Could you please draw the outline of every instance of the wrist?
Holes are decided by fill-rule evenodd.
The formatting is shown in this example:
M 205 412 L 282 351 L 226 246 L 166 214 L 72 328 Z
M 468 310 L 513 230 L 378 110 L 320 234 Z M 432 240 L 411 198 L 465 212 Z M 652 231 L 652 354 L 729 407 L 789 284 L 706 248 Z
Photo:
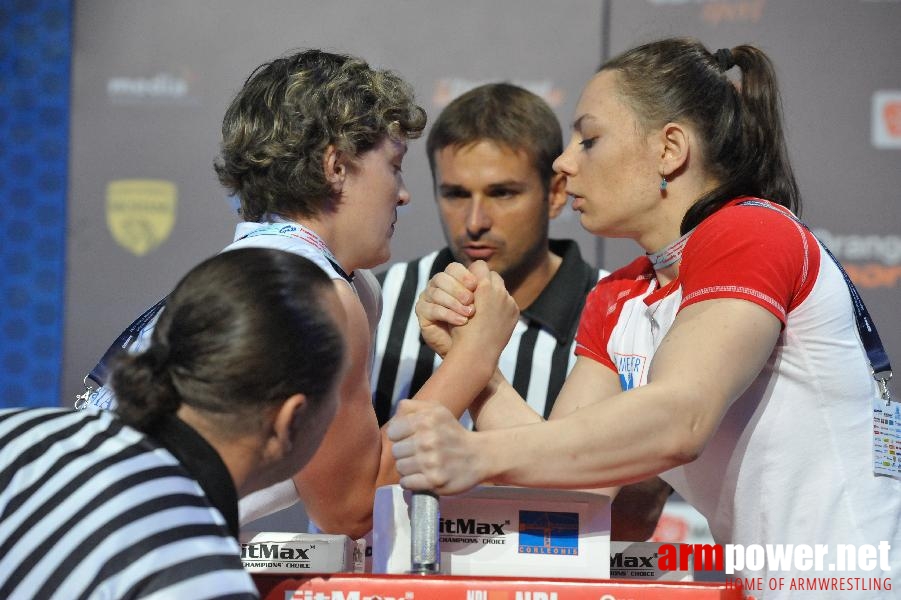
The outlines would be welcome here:
M 507 457 L 503 430 L 490 430 L 470 432 L 475 449 L 473 465 L 474 473 L 479 483 L 489 482 L 496 483 L 504 483 L 504 474 L 508 470 L 506 465 Z
M 457 341 L 443 359 L 446 362 L 458 363 L 466 369 L 467 379 L 479 382 L 479 390 L 490 383 L 495 373 L 499 356 L 495 356 L 491 353 L 486 353 L 483 348 L 479 347 L 475 344 L 469 344 L 463 341 Z

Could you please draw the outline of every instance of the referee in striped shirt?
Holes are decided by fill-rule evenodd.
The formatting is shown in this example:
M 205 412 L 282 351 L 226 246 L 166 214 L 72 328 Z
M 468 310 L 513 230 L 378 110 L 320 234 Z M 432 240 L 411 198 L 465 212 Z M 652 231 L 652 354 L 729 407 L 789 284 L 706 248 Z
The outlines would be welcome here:
M 372 378 L 373 402 L 381 426 L 390 419 L 399 400 L 414 397 L 441 360 L 423 341 L 414 309 L 416 300 L 430 279 L 454 261 L 467 266 L 481 259 L 499 274 L 520 310 L 520 318 L 497 364 L 501 372 L 536 413 L 547 418 L 565 379 L 574 364 L 574 338 L 586 295 L 607 272 L 592 267 L 582 257 L 574 240 L 549 240 L 549 222 L 566 206 L 565 179 L 552 170 L 553 161 L 562 151 L 562 132 L 557 117 L 542 98 L 509 82 L 479 86 L 452 101 L 434 121 L 426 142 L 438 208 L 447 246 L 410 262 L 395 264 L 381 275 L 383 310 L 377 332 Z M 645 540 L 651 536 L 671 488 L 657 477 L 622 488 L 613 504 L 612 536 L 621 540 Z M 462 420 L 471 425 L 468 412 Z
M 381 425 L 393 415 L 397 401 L 414 396 L 441 360 L 422 340 L 414 310 L 415 301 L 431 277 L 455 261 L 468 266 L 475 260 L 483 260 L 504 278 L 504 283 L 520 310 L 520 319 L 499 361 L 500 371 L 537 413 L 546 417 L 574 361 L 573 340 L 586 294 L 603 274 L 584 261 L 574 240 L 548 240 L 549 222 L 566 206 L 565 179 L 553 173 L 552 162 L 562 151 L 562 134 L 558 119 L 543 99 L 524 89 L 504 82 L 479 86 L 451 102 L 436 119 L 427 138 L 427 146 L 437 203 L 447 246 L 418 259 L 393 266 L 381 275 L 383 310 L 377 333 L 372 385 L 374 405 Z
M 122 356 L 111 377 L 118 399 L 117 412 L 56 409 L 10 409 L 0 411 L 0 598 L 192 598 L 257 598 L 256 586 L 242 567 L 238 542 L 238 497 L 291 476 L 314 454 L 337 407 L 335 384 L 343 368 L 345 323 L 332 283 L 320 268 L 302 257 L 279 250 L 253 248 L 220 253 L 192 270 L 170 295 L 145 353 Z

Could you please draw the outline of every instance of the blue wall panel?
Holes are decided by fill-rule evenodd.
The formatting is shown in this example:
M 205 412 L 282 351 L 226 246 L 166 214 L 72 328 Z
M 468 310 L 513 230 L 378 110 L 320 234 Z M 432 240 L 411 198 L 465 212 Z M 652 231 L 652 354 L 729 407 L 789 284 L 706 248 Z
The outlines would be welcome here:
M 71 3 L 67 0 L 21 0 L 0 5 L 0 203 L 0 294 L 0 407 L 59 405 L 64 285 L 67 161 L 69 118 L 69 87 L 71 48 Z

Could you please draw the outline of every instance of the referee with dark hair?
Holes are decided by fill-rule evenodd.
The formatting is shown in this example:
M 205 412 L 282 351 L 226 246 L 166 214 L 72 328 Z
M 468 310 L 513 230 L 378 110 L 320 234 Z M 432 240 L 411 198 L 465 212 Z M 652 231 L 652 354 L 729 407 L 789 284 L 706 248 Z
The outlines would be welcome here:
M 429 377 L 441 359 L 422 341 L 413 308 L 430 278 L 455 261 L 467 266 L 482 259 L 499 275 L 520 309 L 520 320 L 498 363 L 501 371 L 538 414 L 547 416 L 574 360 L 573 340 L 585 296 L 603 273 L 585 263 L 574 240 L 548 240 L 549 222 L 566 206 L 565 179 L 553 174 L 552 162 L 562 151 L 562 133 L 557 117 L 543 99 L 522 88 L 505 82 L 480 86 L 455 99 L 437 116 L 426 141 L 437 204 L 448 247 L 406 263 L 394 265 L 381 276 L 383 311 L 377 335 L 373 376 L 374 404 L 381 425 L 388 421 L 399 399 L 412 397 Z
M 336 382 L 344 367 L 345 317 L 327 274 L 309 260 L 281 250 L 240 249 L 216 255 L 191 271 L 169 296 L 146 352 L 122 356 L 111 377 L 119 401 L 116 411 L 48 409 L 0 409 L 0 598 L 177 598 L 232 599 L 257 598 L 256 587 L 241 563 L 238 541 L 238 497 L 284 479 L 301 468 L 314 453 L 337 409 Z
M 547 417 L 569 371 L 575 363 L 574 338 L 586 295 L 607 272 L 594 268 L 583 259 L 574 240 L 549 240 L 549 222 L 566 206 L 565 178 L 553 173 L 552 162 L 562 151 L 562 134 L 558 118 L 542 98 L 509 82 L 479 86 L 452 101 L 437 117 L 427 137 L 427 149 L 437 204 L 447 246 L 410 262 L 395 264 L 381 275 L 383 310 L 377 333 L 372 381 L 373 401 L 381 425 L 393 415 L 398 400 L 414 397 L 441 360 L 423 341 L 413 306 L 430 279 L 455 261 L 467 266 L 480 259 L 502 276 L 506 287 L 520 309 L 520 318 L 498 362 L 499 370 L 537 414 Z M 613 505 L 613 538 L 638 541 L 650 538 L 671 488 L 656 477 L 648 481 L 623 487 Z

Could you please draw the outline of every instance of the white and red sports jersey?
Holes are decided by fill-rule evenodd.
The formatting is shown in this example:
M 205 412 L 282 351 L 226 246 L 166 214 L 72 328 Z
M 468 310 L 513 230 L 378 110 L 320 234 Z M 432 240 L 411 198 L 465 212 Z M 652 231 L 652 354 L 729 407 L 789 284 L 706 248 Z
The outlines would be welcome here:
M 872 399 L 878 392 L 855 322 L 848 289 L 840 272 L 813 236 L 782 207 L 771 204 L 779 210 L 739 205 L 740 197 L 703 221 L 692 233 L 684 249 L 677 279 L 660 288 L 649 260 L 644 256 L 600 281 L 587 299 L 577 336 L 576 354 L 598 361 L 618 373 L 624 390 L 645 384 L 654 353 L 682 307 L 714 298 L 738 298 L 757 304 L 774 314 L 784 326 L 765 368 L 741 397 L 734 401 L 698 459 L 660 475 L 705 516 L 718 543 L 751 544 L 875 544 L 886 539 L 892 546 L 892 564 L 901 565 L 901 480 L 873 476 Z M 879 576 L 878 570 L 866 572 L 869 577 Z

